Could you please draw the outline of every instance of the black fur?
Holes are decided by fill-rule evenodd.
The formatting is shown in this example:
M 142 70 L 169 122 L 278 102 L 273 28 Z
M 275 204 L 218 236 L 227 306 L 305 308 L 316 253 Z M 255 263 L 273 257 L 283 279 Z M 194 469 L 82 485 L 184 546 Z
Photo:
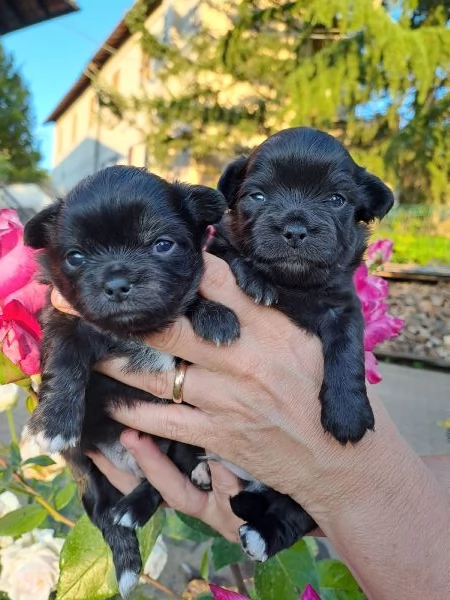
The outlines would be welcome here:
M 49 305 L 43 313 L 42 381 L 39 393 L 39 403 L 29 422 L 29 432 L 51 451 L 61 451 L 73 469 L 80 484 L 83 503 L 90 518 L 101 530 L 112 551 L 121 593 L 125 596 L 139 577 L 141 562 L 134 528 L 145 524 L 161 503 L 161 495 L 145 480 L 125 498 L 113 487 L 86 456 L 85 451 L 100 449 L 125 468 L 142 477 L 137 466 L 118 442 L 124 428 L 107 416 L 114 405 L 165 401 L 92 371 L 95 364 L 106 357 L 121 356 L 128 358 L 126 369 L 131 372 L 173 369 L 175 359 L 152 348 L 141 341 L 145 334 L 160 331 L 181 315 L 186 314 L 199 335 L 216 343 L 228 343 L 239 336 L 239 325 L 233 312 L 224 306 L 199 298 L 197 290 L 203 271 L 202 246 L 208 224 L 219 220 L 227 205 L 221 193 L 207 187 L 172 184 L 142 169 L 118 166 L 105 169 L 79 183 L 66 197 L 40 212 L 25 226 L 25 242 L 39 250 L 44 280 L 56 286 L 82 318 L 61 313 Z M 157 444 L 189 476 L 200 461 L 201 449 L 160 439 Z
M 228 262 L 241 288 L 259 303 L 275 305 L 298 325 L 322 339 L 325 369 L 320 396 L 323 427 L 342 443 L 359 441 L 367 430 L 374 429 L 374 417 L 366 394 L 363 340 L 364 327 L 360 304 L 353 282 L 354 272 L 363 259 L 369 232 L 368 223 L 385 215 L 393 205 L 393 195 L 385 184 L 356 164 L 342 144 L 328 134 L 313 129 L 300 127 L 281 131 L 264 142 L 247 157 L 239 157 L 226 168 L 219 181 L 218 188 L 227 198 L 229 212 L 218 226 L 208 249 Z M 276 533 L 272 528 L 277 519 L 281 523 L 292 518 L 293 503 L 288 497 L 271 491 L 264 517 L 255 518 L 256 512 L 247 496 L 243 510 L 238 497 L 232 500 L 233 508 L 240 507 L 240 514 L 266 539 L 268 556 L 291 544 L 315 525 L 297 505 L 297 527 L 273 540 Z M 255 502 L 260 504 L 262 500 L 255 497 Z

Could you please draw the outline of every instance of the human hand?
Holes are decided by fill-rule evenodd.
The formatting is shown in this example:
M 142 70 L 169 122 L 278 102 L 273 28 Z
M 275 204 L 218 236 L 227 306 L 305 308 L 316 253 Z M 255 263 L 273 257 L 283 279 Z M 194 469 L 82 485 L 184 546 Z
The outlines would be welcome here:
M 231 542 L 238 542 L 237 531 L 243 522 L 233 514 L 230 505 L 229 499 L 240 491 L 239 483 L 237 479 L 231 472 L 221 465 L 211 461 L 210 466 L 213 490 L 209 492 L 201 491 L 192 484 L 188 477 L 181 473 L 171 460 L 164 454 L 160 450 L 154 442 L 148 437 L 139 437 L 135 430 L 126 430 L 121 437 L 121 443 L 132 455 L 149 481 L 160 493 L 166 505 L 188 515 L 199 519 L 214 529 Z M 96 465 L 116 488 L 124 494 L 130 493 L 139 483 L 139 479 L 131 473 L 123 471 L 114 466 L 103 454 L 90 452 L 89 456 Z
M 320 404 L 318 397 L 323 375 L 323 360 L 320 341 L 292 324 L 286 316 L 274 309 L 256 305 L 239 290 L 228 267 L 221 259 L 205 254 L 206 269 L 200 292 L 208 299 L 222 302 L 236 312 L 241 324 L 241 338 L 229 347 L 216 348 L 195 336 L 187 318 L 180 319 L 161 334 L 151 336 L 148 341 L 153 346 L 194 363 L 188 367 L 183 392 L 184 399 L 189 405 L 144 405 L 129 409 L 117 409 L 113 416 L 134 429 L 204 447 L 245 469 L 255 477 L 278 490 L 294 497 L 307 508 L 308 499 L 330 494 L 329 478 L 323 490 L 316 489 L 318 477 L 331 453 L 343 450 L 336 441 L 324 433 L 320 423 Z M 125 374 L 122 370 L 123 360 L 114 358 L 99 365 L 98 370 L 133 386 L 143 388 L 160 397 L 172 398 L 174 373 Z M 53 296 L 53 304 L 62 309 L 61 300 Z

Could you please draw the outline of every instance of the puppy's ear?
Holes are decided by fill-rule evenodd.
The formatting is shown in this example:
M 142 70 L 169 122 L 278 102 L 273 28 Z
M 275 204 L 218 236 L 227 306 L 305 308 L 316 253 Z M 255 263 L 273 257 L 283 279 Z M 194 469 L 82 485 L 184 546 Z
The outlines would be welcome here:
M 56 219 L 59 213 L 63 201 L 59 199 L 42 210 L 29 220 L 26 224 L 24 230 L 24 240 L 26 245 L 36 249 L 46 248 L 49 244 L 53 232 L 56 224 Z
M 356 214 L 357 220 L 368 223 L 377 218 L 381 219 L 387 214 L 394 204 L 394 196 L 391 190 L 376 176 L 367 172 L 361 167 L 357 174 L 356 180 L 361 190 L 360 199 L 357 207 Z
M 205 228 L 220 221 L 227 207 L 225 199 L 221 192 L 212 188 L 201 185 L 192 185 L 180 183 L 173 184 L 181 196 L 182 207 L 186 208 L 197 224 L 201 228 Z
M 218 182 L 217 188 L 222 192 L 226 199 L 227 203 L 230 207 L 234 204 L 236 197 L 236 193 L 240 184 L 244 178 L 245 168 L 247 161 L 247 156 L 241 156 L 228 165 L 223 172 Z

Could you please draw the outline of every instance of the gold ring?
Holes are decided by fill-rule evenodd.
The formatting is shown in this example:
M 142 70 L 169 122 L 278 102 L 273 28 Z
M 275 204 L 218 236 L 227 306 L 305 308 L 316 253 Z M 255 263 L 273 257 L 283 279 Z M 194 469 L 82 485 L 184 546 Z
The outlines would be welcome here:
M 188 365 L 187 361 L 182 360 L 175 368 L 175 375 L 173 389 L 173 402 L 178 403 L 182 403 L 183 399 L 183 386 L 186 372 Z

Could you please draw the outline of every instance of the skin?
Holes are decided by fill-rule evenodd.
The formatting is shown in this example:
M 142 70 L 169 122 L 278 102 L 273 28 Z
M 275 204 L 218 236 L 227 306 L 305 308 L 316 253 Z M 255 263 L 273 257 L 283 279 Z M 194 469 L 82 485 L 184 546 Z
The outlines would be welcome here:
M 354 574 L 369 599 L 388 600 L 442 599 L 450 596 L 450 468 L 447 458 L 432 457 L 423 462 L 408 446 L 390 419 L 382 403 L 369 388 L 369 394 L 376 421 L 376 431 L 367 433 L 358 444 L 342 446 L 322 429 L 318 396 L 323 376 L 323 359 L 320 341 L 297 328 L 283 315 L 274 309 L 256 305 L 238 289 L 226 263 L 206 254 L 206 270 L 200 291 L 206 298 L 224 303 L 236 312 L 242 327 L 241 338 L 229 347 L 215 348 L 196 337 L 188 321 L 182 318 L 164 332 L 147 340 L 151 345 L 189 361 L 182 396 L 189 405 L 140 406 L 115 411 L 114 418 L 131 428 L 204 447 L 244 468 L 257 478 L 281 492 L 289 494 L 313 516 Z M 133 454 L 148 478 L 161 492 L 167 504 L 202 519 L 233 541 L 240 521 L 230 513 L 228 498 L 239 490 L 237 480 L 220 465 L 212 464 L 214 492 L 208 493 L 198 491 L 149 440 L 139 440 L 135 432 L 128 430 L 120 440 Z M 117 359 L 99 365 L 99 371 L 162 397 L 172 397 L 173 373 L 126 375 L 121 371 L 121 361 Z M 93 458 L 99 467 L 122 492 L 130 491 L 137 483 L 130 475 L 118 472 L 101 455 Z M 57 308 L 70 312 L 70 308 L 55 291 L 51 300 Z

